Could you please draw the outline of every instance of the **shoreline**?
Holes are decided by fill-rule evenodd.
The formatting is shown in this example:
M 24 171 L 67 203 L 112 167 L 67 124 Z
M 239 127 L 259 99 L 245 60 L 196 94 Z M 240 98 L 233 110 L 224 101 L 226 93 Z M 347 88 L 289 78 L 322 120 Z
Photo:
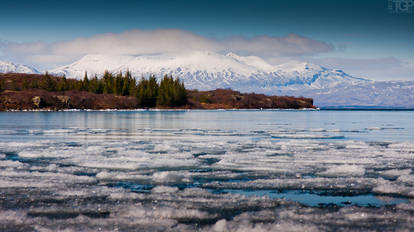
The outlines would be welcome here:
M 320 111 L 321 109 L 317 108 L 313 108 L 291 109 L 277 109 L 279 108 L 271 109 L 173 109 L 157 108 L 145 109 L 141 109 L 137 108 L 139 109 L 62 109 L 58 110 L 46 109 L 25 109 L 21 110 L 13 109 L 8 110 L 0 111 L 0 113 L 3 112 L 146 112 L 148 111 L 153 112 L 172 111 L 170 112 L 179 111 Z

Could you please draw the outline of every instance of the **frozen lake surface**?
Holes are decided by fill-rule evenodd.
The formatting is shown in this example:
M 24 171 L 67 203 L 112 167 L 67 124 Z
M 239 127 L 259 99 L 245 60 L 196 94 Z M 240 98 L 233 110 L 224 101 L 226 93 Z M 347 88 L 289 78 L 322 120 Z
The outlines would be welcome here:
M 246 231 L 383 231 L 414 231 L 414 111 L 136 111 L 92 112 L 0 112 L 0 231 Z

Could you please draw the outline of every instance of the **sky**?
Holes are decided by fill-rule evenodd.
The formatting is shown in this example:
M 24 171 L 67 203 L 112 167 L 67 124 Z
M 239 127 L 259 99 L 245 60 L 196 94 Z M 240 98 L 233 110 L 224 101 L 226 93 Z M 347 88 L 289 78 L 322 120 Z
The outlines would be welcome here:
M 252 0 L 211 0 L 201 1 L 177 0 L 173 1 L 163 0 L 142 1 L 70 0 L 62 1 L 2 0 L 0 4 L 0 59 L 32 65 L 40 70 L 47 69 L 72 62 L 89 53 L 102 53 L 136 55 L 152 53 L 173 52 L 177 50 L 213 50 L 219 52 L 230 51 L 243 55 L 257 55 L 275 64 L 288 60 L 305 60 L 331 68 L 338 68 L 356 76 L 377 80 L 414 80 L 414 0 L 404 0 L 406 5 L 396 5 L 395 0 Z

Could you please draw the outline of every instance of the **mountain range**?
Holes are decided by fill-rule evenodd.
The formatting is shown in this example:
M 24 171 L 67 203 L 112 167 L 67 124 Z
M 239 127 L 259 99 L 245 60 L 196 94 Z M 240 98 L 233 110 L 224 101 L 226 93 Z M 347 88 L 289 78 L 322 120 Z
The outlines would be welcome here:
M 232 53 L 222 54 L 209 51 L 194 51 L 190 52 L 171 53 L 151 55 L 129 56 L 105 55 L 95 54 L 87 55 L 72 63 L 49 71 L 49 73 L 74 78 L 83 78 L 86 70 L 89 76 L 96 75 L 101 76 L 105 70 L 115 73 L 130 71 L 135 78 L 146 77 L 153 74 L 159 78 L 166 74 L 178 77 L 184 81 L 186 88 L 190 89 L 209 90 L 220 88 L 230 88 L 243 92 L 253 92 L 274 95 L 284 95 L 313 97 L 316 105 L 320 107 L 342 107 L 347 106 L 405 108 L 414 108 L 414 81 L 383 81 L 379 82 L 352 76 L 341 70 L 327 68 L 307 62 L 291 61 L 276 65 L 270 64 L 260 57 L 254 56 L 242 56 Z M 25 66 L 6 63 L 16 67 L 16 72 L 37 73 L 36 69 Z M 5 69 L 0 61 L 0 72 L 8 71 L 13 73 L 13 69 Z
M 18 73 L 34 73 L 36 74 L 40 72 L 35 69 L 35 68 L 25 65 L 12 63 L 13 62 L 3 61 L 0 60 L 0 73 L 7 73 L 11 72 Z

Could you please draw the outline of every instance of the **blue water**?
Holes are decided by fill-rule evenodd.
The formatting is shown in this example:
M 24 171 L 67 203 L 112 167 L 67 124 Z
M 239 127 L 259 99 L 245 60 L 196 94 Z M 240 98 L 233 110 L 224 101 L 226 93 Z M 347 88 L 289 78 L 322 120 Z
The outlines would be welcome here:
M 13 130 L 17 136 L 11 137 L 6 134 L 1 135 L 1 140 L 7 140 L 26 139 L 26 135 L 32 139 L 32 135 L 27 132 L 31 130 L 49 130 L 66 128 L 89 129 L 105 129 L 122 131 L 122 138 L 132 134 L 138 129 L 150 128 L 155 129 L 184 129 L 227 130 L 241 132 L 261 131 L 265 132 L 272 129 L 285 130 L 291 133 L 298 133 L 311 132 L 315 134 L 329 134 L 335 138 L 352 140 L 373 141 L 410 141 L 414 139 L 414 111 L 387 111 L 383 110 L 357 111 L 331 110 L 323 111 L 265 111 L 255 110 L 225 111 L 221 110 L 200 111 L 126 111 L 104 112 L 95 111 L 69 112 L 0 112 L 0 130 Z M 314 131 L 315 129 L 328 130 L 337 130 L 337 132 Z
M 305 205 L 315 207 L 321 206 L 320 207 L 332 205 L 341 206 L 348 206 L 352 205 L 365 206 L 371 206 L 392 205 L 401 203 L 405 203 L 410 202 L 406 199 L 402 198 L 391 198 L 387 201 L 380 200 L 380 199 L 370 194 L 365 194 L 353 196 L 336 196 L 322 195 L 310 192 L 292 191 L 280 192 L 272 190 L 262 190 L 248 191 L 229 189 L 224 189 L 219 191 L 212 191 L 215 193 L 226 193 L 239 194 L 249 196 L 266 196 L 272 198 L 276 198 L 285 199 L 298 202 Z
M 379 229 L 372 221 L 391 221 L 397 218 L 408 220 L 414 201 L 414 111 L 297 111 L 223 110 L 195 111 L 88 111 L 66 112 L 0 112 L 0 193 L 5 198 L 0 198 L 0 215 L 9 215 L 24 224 L 18 231 L 24 231 L 27 226 L 41 222 L 49 229 L 60 230 L 62 223 L 73 230 L 90 230 L 75 226 L 82 225 L 92 229 L 95 224 L 107 223 L 106 230 L 113 230 L 113 223 L 136 229 L 135 220 L 141 225 L 151 221 L 152 230 L 166 229 L 182 222 L 196 227 L 202 224 L 213 224 L 222 219 L 236 220 L 239 214 L 250 219 L 248 226 L 256 223 L 253 215 L 262 210 L 268 222 L 278 223 L 276 212 L 299 224 L 304 223 L 315 226 L 325 225 L 322 230 L 344 224 L 336 218 L 348 218 L 350 225 L 363 228 Z M 294 216 L 293 210 L 308 215 L 308 219 Z M 352 221 L 361 214 L 371 216 L 356 222 Z M 327 216 L 316 221 L 315 217 L 322 214 Z M 93 216 L 103 221 L 93 222 Z M 409 228 L 408 222 L 399 228 Z M 64 218 L 59 223 L 55 218 Z M 0 223 L 6 223 L 0 216 Z

